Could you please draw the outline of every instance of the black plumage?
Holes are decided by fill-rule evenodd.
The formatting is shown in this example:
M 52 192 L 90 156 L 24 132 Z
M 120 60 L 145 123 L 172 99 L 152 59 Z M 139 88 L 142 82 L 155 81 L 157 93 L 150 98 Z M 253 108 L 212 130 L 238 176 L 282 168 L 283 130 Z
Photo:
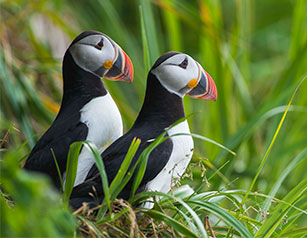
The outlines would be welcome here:
M 86 125 L 80 121 L 80 111 L 82 107 L 94 98 L 106 95 L 107 93 L 102 81 L 99 77 L 91 73 L 80 68 L 74 61 L 69 51 L 67 49 L 63 61 L 63 97 L 60 110 L 52 125 L 39 140 L 32 150 L 25 164 L 24 168 L 28 170 L 41 172 L 50 176 L 54 185 L 58 188 L 60 188 L 60 182 L 58 174 L 51 150 L 53 150 L 62 175 L 66 168 L 67 156 L 69 147 L 73 142 L 86 140 L 88 129 Z M 78 38 L 74 40 L 72 44 L 76 41 L 92 33 L 91 32 L 87 32 L 78 36 Z
M 176 52 L 168 52 L 160 57 L 155 63 L 148 74 L 146 94 L 142 108 L 132 128 L 124 135 L 118 139 L 105 150 L 101 155 L 105 168 L 109 184 L 113 181 L 127 153 L 132 140 L 136 137 L 141 139 L 141 143 L 132 161 L 129 169 L 133 167 L 141 153 L 160 135 L 165 131 L 169 137 L 162 143 L 155 148 L 149 155 L 144 175 L 136 192 L 140 192 L 145 190 L 160 191 L 165 193 L 169 192 L 173 183 L 182 176 L 188 165 L 192 157 L 194 145 L 187 121 L 183 120 L 171 127 L 176 121 L 185 117 L 183 102 L 184 95 L 188 95 L 192 97 L 207 100 L 216 100 L 217 96 L 217 92 L 215 84 L 210 75 L 202 68 L 200 64 L 191 57 L 185 54 Z M 81 206 L 83 202 L 87 202 L 92 206 L 98 205 L 104 198 L 101 179 L 97 166 L 93 165 L 89 172 L 85 181 L 74 188 L 71 195 L 70 204 L 75 209 Z M 136 171 L 117 197 L 128 200 L 131 195 L 131 191 Z M 146 203 L 142 206 L 150 208 L 152 203 Z
M 35 171 L 49 175 L 53 183 L 57 188 L 61 187 L 59 176 L 51 149 L 52 150 L 58 163 L 61 175 L 65 184 L 65 176 L 67 157 L 70 146 L 73 142 L 88 140 L 92 141 L 102 152 L 109 144 L 122 135 L 122 120 L 118 108 L 110 95 L 107 91 L 101 79 L 103 77 L 110 80 L 117 81 L 125 81 L 132 82 L 133 78 L 133 66 L 127 54 L 109 37 L 102 33 L 94 31 L 85 31 L 75 38 L 68 48 L 64 56 L 63 63 L 63 97 L 60 110 L 52 125 L 40 139 L 31 152 L 25 164 L 24 169 L 31 171 Z M 75 184 L 83 182 L 94 161 L 90 154 L 83 148 L 79 155 L 77 174 Z
M 140 146 L 130 166 L 130 168 L 134 165 L 137 159 L 144 149 L 152 143 L 152 139 L 156 138 L 175 122 L 185 116 L 182 99 L 178 96 L 169 92 L 164 88 L 156 77 L 150 72 L 148 76 L 146 94 L 142 108 L 132 128 L 124 135 L 118 139 L 101 154 L 105 167 L 109 183 L 110 184 L 116 175 L 134 137 L 140 138 L 141 142 Z M 83 202 L 88 202 L 93 206 L 101 202 L 104 197 L 99 171 L 94 164 L 90 171 L 85 182 L 75 187 L 71 196 L 70 203 L 73 208 L 77 208 L 81 206 Z M 137 191 L 138 192 L 143 191 L 147 182 L 152 180 L 166 165 L 172 152 L 173 146 L 171 139 L 167 139 L 152 151 L 149 157 L 144 177 Z M 118 197 L 125 199 L 129 199 L 132 184 L 134 177 L 132 178 L 121 192 Z M 171 53 L 153 66 L 153 69 L 173 54 Z M 97 200 L 92 197 L 89 193 L 98 195 Z M 92 191 L 94 186 L 96 191 Z

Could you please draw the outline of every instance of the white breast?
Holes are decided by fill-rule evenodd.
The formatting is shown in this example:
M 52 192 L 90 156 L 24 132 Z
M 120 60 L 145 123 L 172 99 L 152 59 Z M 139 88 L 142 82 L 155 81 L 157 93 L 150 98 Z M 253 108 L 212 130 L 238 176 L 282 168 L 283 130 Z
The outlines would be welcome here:
M 87 125 L 88 129 L 88 134 L 86 139 L 94 143 L 101 153 L 114 141 L 121 136 L 123 132 L 122 119 L 119 111 L 115 103 L 109 93 L 107 95 L 93 99 L 89 102 L 80 110 L 81 114 L 80 121 Z M 74 185 L 75 186 L 83 182 L 85 179 L 90 169 L 95 162 L 91 152 L 84 147 L 83 148 L 79 156 L 77 174 Z
M 163 170 L 151 181 L 147 183 L 146 188 L 147 190 L 158 191 L 166 193 L 170 191 L 172 183 L 182 176 L 188 165 L 191 159 L 193 152 L 194 145 L 191 135 L 181 135 L 179 136 L 175 136 L 171 137 L 173 145 L 173 149 L 169 160 Z M 185 120 L 168 131 L 169 136 L 174 135 L 180 133 L 185 133 L 189 134 L 190 132 L 188 124 L 186 120 Z

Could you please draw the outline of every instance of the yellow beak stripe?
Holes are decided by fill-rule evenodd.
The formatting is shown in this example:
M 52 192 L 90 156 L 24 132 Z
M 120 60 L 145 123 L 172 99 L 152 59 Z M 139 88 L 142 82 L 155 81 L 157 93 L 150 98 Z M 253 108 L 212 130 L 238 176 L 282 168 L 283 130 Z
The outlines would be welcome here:
M 196 79 L 192 79 L 192 81 L 191 79 L 187 85 L 189 88 L 195 88 L 197 86 L 198 80 Z
M 113 64 L 112 60 L 108 60 L 104 63 L 104 67 L 108 69 L 111 68 Z

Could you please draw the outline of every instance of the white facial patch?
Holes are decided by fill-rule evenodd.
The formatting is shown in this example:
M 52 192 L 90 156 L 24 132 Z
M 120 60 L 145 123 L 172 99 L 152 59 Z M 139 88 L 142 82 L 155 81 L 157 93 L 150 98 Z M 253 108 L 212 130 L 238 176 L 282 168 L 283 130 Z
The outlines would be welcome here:
M 116 56 L 115 49 L 110 40 L 102 35 L 91 35 L 86 37 L 75 43 L 71 46 L 69 50 L 76 64 L 84 70 L 93 73 L 103 66 L 105 62 L 109 60 L 113 61 Z M 102 41 L 104 47 L 98 48 L 100 47 L 94 47 Z M 97 75 L 100 77 L 102 76 Z
M 160 82 L 169 92 L 174 93 L 181 97 L 182 97 L 187 93 L 180 90 L 187 86 L 189 82 L 193 79 L 197 79 L 199 76 L 199 70 L 197 64 L 195 60 L 189 56 L 185 54 L 176 54 L 163 62 L 156 68 L 151 71 L 157 77 Z M 188 64 L 186 68 L 183 68 L 179 66 L 186 58 Z

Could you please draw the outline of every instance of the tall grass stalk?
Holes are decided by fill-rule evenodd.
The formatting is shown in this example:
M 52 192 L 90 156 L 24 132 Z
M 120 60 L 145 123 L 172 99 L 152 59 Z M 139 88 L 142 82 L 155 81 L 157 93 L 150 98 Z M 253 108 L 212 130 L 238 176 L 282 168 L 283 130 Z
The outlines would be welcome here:
M 255 183 L 258 177 L 264 166 L 273 146 L 276 139 L 282 126 L 285 119 L 290 106 L 298 90 L 303 82 L 307 77 L 307 74 L 299 83 L 292 95 L 285 111 L 279 123 L 273 138 L 262 160 L 258 170 L 257 171 L 256 175 L 253 180 L 248 189 L 243 199 L 241 204 L 244 204 Z

